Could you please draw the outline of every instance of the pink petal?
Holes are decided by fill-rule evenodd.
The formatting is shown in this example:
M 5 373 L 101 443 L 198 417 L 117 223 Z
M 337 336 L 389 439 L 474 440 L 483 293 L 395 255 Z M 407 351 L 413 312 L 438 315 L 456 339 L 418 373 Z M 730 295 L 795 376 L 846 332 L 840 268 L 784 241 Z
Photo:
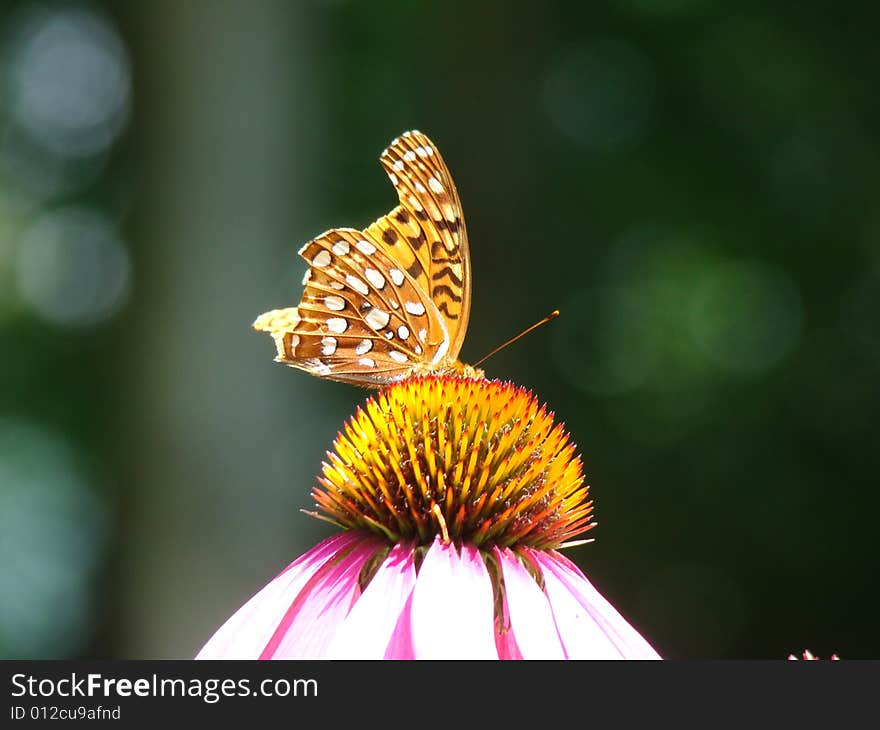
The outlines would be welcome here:
M 330 659 L 383 659 L 404 609 L 407 605 L 416 581 L 416 575 L 412 543 L 400 543 L 395 546 L 379 568 L 342 623 L 327 652 Z
M 479 552 L 474 546 L 463 545 L 460 554 L 454 545 L 446 545 L 438 537 L 429 549 L 421 566 L 413 594 L 411 613 L 411 626 L 414 654 L 417 659 L 498 659 L 494 638 L 494 603 L 490 578 Z
M 411 621 L 413 592 L 411 592 L 399 616 L 383 658 L 389 660 L 412 660 L 416 658 L 413 643 Z
M 578 568 L 566 558 L 554 551 L 542 552 L 529 550 L 529 554 L 542 569 L 546 588 L 565 650 L 569 658 L 601 658 L 656 659 L 661 658 L 649 644 L 593 586 Z
M 514 552 L 508 549 L 501 550 L 496 548 L 494 552 L 502 568 L 505 590 L 507 610 L 510 620 L 510 632 L 513 636 L 523 659 L 564 659 L 565 655 L 548 598 Z
M 303 659 L 326 658 L 326 651 L 359 594 L 358 577 L 364 566 L 385 543 L 379 538 L 361 533 L 358 540 L 351 551 L 325 563 L 315 574 L 290 606 L 260 656 L 261 659 Z
M 495 615 L 494 625 L 495 633 L 495 641 L 498 658 L 502 660 L 522 660 L 523 658 L 521 651 L 516 641 L 512 627 L 506 593 L 502 595 L 501 607 L 501 616 Z M 496 549 L 496 559 L 501 558 Z
M 333 536 L 323 541 L 292 563 L 232 615 L 215 633 L 197 654 L 196 659 L 257 659 L 265 647 L 288 608 L 306 584 L 324 564 L 338 553 L 350 548 L 362 539 L 357 533 L 345 532 Z

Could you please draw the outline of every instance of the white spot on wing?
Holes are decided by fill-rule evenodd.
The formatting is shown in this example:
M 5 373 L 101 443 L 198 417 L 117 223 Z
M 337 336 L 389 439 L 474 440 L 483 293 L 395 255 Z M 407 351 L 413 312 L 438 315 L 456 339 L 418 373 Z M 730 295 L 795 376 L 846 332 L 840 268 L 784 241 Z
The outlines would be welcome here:
M 384 288 L 386 282 L 385 279 L 378 270 L 372 268 L 368 268 L 363 271 L 368 280 L 375 288 L 380 290 Z
M 390 319 L 390 315 L 382 310 L 373 307 L 367 314 L 365 318 L 366 323 L 375 330 L 379 330 L 387 326 Z
M 323 344 L 322 353 L 323 355 L 328 356 L 332 355 L 335 353 L 337 345 L 337 340 L 333 337 L 322 337 L 322 346 Z
M 324 305 L 329 309 L 333 311 L 342 311 L 345 307 L 345 300 L 341 297 L 334 295 L 326 295 L 324 298 Z
M 335 280 L 330 280 L 329 285 L 332 289 L 341 291 L 345 288 L 344 284 L 340 282 Z
M 348 242 L 344 240 L 340 240 L 333 244 L 332 248 L 333 252 L 340 256 L 344 256 L 349 254 L 350 250 L 350 246 Z
M 372 341 L 368 339 L 362 339 L 355 348 L 356 354 L 360 355 L 364 355 L 372 349 Z
M 389 274 L 394 284 L 399 287 L 404 283 L 405 279 L 403 272 L 396 268 L 389 269 Z
M 414 186 L 417 192 L 422 193 L 427 193 L 426 189 L 420 182 L 416 181 Z
M 366 367 L 373 368 L 376 366 L 375 360 L 371 358 L 366 358 L 359 358 L 359 364 Z
M 376 248 L 373 244 L 366 240 L 361 239 L 356 243 L 356 247 L 364 254 L 369 256 L 374 254 L 376 252 Z
M 337 334 L 341 334 L 345 332 L 348 326 L 347 320 L 343 318 L 338 317 L 336 318 L 328 318 L 326 321 L 326 326 L 329 331 Z
M 395 350 L 389 350 L 389 357 L 399 363 L 406 363 L 408 360 L 407 356 L 403 353 L 399 351 Z
M 347 274 L 345 278 L 347 283 L 354 289 L 365 296 L 369 294 L 369 288 L 365 282 L 353 275 Z
M 419 330 L 418 336 L 420 340 L 423 344 L 426 340 L 427 330 L 423 328 Z
M 403 325 L 398 327 L 397 332 L 400 339 L 404 340 L 408 339 L 410 333 L 407 327 Z
M 415 153 L 411 150 L 407 150 L 403 155 L 403 159 L 408 162 L 413 162 L 416 158 L 416 157 Z
M 444 193 L 444 188 L 436 178 L 432 177 L 428 179 L 428 184 L 431 190 L 435 193 Z
M 399 172 L 403 171 L 404 169 L 404 165 L 402 160 L 396 160 L 393 166 L 393 169 Z
M 311 262 L 314 267 L 321 268 L 325 267 L 330 264 L 331 260 L 331 256 L 329 252 L 323 249 L 314 256 Z
M 424 305 L 419 302 L 411 302 L 407 301 L 405 304 L 405 308 L 407 312 L 411 314 L 416 316 L 420 316 L 425 314 L 425 309 Z

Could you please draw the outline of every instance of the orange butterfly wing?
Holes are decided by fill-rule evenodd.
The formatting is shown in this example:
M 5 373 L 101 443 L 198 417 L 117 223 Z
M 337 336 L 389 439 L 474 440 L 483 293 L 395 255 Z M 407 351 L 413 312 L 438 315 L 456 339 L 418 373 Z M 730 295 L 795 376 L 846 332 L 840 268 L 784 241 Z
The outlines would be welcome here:
M 401 204 L 363 231 L 345 228 L 331 229 L 305 244 L 299 253 L 311 266 L 304 280 L 305 289 L 298 307 L 269 311 L 255 320 L 254 329 L 270 332 L 276 342 L 276 360 L 326 378 L 364 385 L 380 386 L 416 373 L 450 369 L 455 365 L 466 331 L 470 305 L 470 274 L 466 230 L 458 195 L 447 167 L 432 142 L 417 130 L 401 134 L 382 154 L 381 161 L 397 191 Z

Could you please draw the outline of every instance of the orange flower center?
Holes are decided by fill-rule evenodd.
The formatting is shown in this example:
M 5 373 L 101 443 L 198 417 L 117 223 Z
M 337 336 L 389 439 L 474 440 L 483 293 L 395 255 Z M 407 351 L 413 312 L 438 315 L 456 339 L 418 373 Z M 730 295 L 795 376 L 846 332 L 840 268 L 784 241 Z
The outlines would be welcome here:
M 443 375 L 417 377 L 401 381 L 372 398 L 349 419 L 336 439 L 312 495 L 319 511 L 310 513 L 344 528 L 374 530 L 394 542 L 412 538 L 425 545 L 440 535 L 447 541 L 467 541 L 483 548 L 521 545 L 541 549 L 555 548 L 592 528 L 592 508 L 576 448 L 562 427 L 531 393 L 508 382 Z

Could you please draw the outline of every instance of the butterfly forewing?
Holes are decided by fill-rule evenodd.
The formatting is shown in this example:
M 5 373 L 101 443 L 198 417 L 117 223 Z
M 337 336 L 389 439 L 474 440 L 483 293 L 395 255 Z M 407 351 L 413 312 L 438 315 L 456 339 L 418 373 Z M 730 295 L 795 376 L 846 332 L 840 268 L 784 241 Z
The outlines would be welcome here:
M 469 307 L 469 268 L 464 224 L 451 176 L 431 142 L 422 134 L 410 131 L 399 138 L 382 154 L 382 163 L 398 192 L 402 204 L 363 231 L 346 228 L 329 230 L 306 244 L 299 252 L 310 266 L 303 283 L 305 287 L 299 306 L 265 313 L 253 325 L 271 333 L 275 340 L 278 360 L 322 377 L 367 385 L 380 385 L 404 378 L 416 371 L 439 369 L 456 359 L 466 327 Z
M 411 131 L 395 139 L 383 153 L 380 160 L 399 195 L 400 206 L 367 229 L 397 256 L 410 263 L 414 279 L 437 309 L 447 340 L 445 347 L 441 346 L 445 358 L 455 361 L 461 348 L 467 326 L 470 306 L 470 278 L 468 244 L 464 219 L 456 188 L 446 165 L 433 143 L 421 132 Z

